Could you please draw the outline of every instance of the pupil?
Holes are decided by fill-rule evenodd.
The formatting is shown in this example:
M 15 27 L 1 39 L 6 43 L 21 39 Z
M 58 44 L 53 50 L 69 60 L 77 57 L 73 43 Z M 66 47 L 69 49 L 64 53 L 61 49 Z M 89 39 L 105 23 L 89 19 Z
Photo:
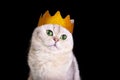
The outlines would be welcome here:
M 50 35 L 53 33 L 49 32 Z
M 66 37 L 64 34 L 63 38 L 65 39 Z
M 61 35 L 60 39 L 64 40 L 68 37 L 64 34 L 62 35 Z
M 67 36 L 66 35 L 62 35 L 62 39 L 65 40 Z
M 53 34 L 51 30 L 47 30 L 47 34 L 50 36 L 54 35 Z

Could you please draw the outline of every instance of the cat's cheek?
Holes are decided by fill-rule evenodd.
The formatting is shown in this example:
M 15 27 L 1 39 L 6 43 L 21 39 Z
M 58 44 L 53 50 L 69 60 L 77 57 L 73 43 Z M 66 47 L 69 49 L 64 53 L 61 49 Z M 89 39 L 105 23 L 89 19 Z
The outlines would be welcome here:
M 59 42 L 55 45 L 57 45 L 58 49 L 62 50 L 64 47 L 62 46 L 64 46 L 62 42 Z
M 44 44 L 48 47 L 52 45 L 54 45 L 55 41 L 54 43 L 54 40 L 50 39 L 48 39 L 44 41 Z
M 70 41 L 67 41 L 65 42 L 62 44 L 61 43 L 61 47 L 64 51 L 68 50 L 71 50 L 72 48 L 72 44 L 67 43 Z

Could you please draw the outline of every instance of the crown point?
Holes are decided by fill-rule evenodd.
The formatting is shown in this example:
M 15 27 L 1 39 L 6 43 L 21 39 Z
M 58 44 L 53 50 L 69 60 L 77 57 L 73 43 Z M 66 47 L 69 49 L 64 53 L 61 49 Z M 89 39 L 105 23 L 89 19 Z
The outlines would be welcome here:
M 48 10 L 47 10 L 43 16 L 43 18 L 46 17 L 50 17 L 51 16 Z
M 64 18 L 67 19 L 71 20 L 70 19 L 70 15 L 68 15 Z
M 58 11 L 53 15 L 56 17 L 61 17 L 62 18 L 60 11 Z
M 54 14 L 56 15 L 60 14 L 60 11 L 58 11 Z
M 68 22 L 70 21 L 70 15 L 68 15 L 63 19 Z

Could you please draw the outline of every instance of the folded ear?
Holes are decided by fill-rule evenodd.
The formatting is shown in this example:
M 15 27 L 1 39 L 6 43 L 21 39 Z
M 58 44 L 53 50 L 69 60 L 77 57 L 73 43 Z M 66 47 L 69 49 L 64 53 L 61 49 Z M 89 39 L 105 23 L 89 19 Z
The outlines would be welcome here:
M 74 19 L 72 19 L 70 20 L 73 25 L 74 23 Z

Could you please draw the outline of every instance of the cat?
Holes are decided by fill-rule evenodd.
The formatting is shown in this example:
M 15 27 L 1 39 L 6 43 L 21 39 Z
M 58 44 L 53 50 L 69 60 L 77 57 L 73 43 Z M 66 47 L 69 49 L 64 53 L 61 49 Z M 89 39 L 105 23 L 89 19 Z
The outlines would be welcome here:
M 46 24 L 39 27 L 35 28 L 32 35 L 31 44 L 28 56 L 28 64 L 30 68 L 30 73 L 28 79 L 29 80 L 80 80 L 80 74 L 78 64 L 76 59 L 74 55 L 72 49 L 73 51 L 73 44 L 74 46 L 72 34 L 66 29 L 63 27 L 57 24 Z M 72 23 L 75 20 L 71 20 Z

